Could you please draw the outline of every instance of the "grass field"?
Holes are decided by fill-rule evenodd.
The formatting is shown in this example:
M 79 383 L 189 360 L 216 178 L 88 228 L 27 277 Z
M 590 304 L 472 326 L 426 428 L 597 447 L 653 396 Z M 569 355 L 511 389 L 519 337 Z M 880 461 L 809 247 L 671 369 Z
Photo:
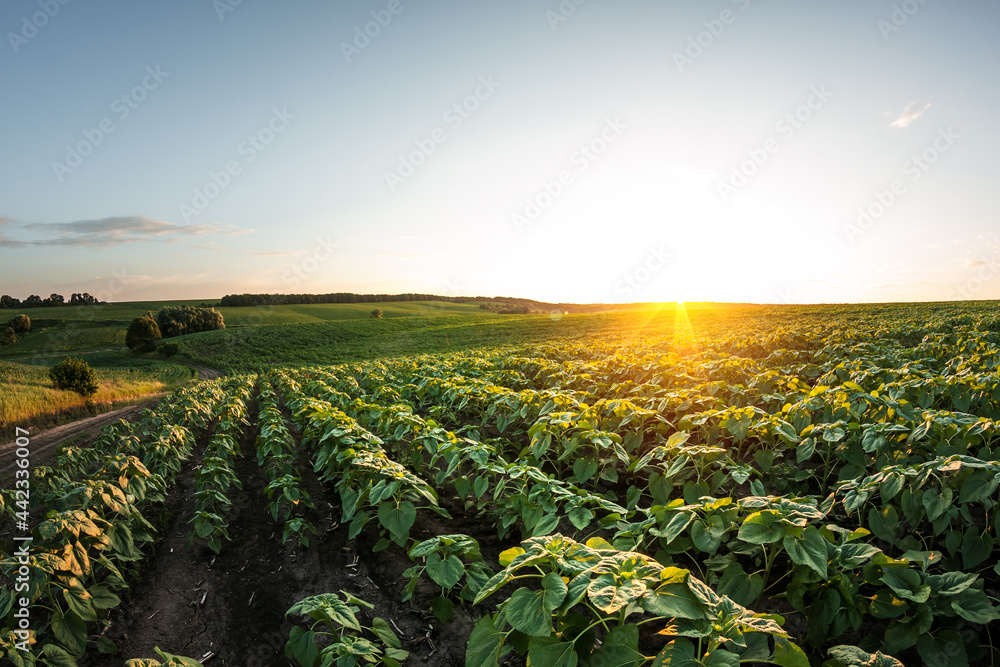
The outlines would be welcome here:
M 118 354 L 105 352 L 80 356 L 94 367 L 98 375 L 100 388 L 95 395 L 85 398 L 74 392 L 55 389 L 47 374 L 49 367 L 64 357 L 52 358 L 48 365 L 0 361 L 0 427 L 4 432 L 12 426 L 47 425 L 106 410 L 121 404 L 129 403 L 144 396 L 170 390 L 194 377 L 194 372 L 189 368 L 178 364 L 146 359 L 124 359 Z
M 43 359 L 69 352 L 124 348 L 126 330 L 131 320 L 149 311 L 156 312 L 164 306 L 197 305 L 217 302 L 213 299 L 187 301 L 139 302 L 86 307 L 56 307 L 0 311 L 0 319 L 24 313 L 32 320 L 32 331 L 18 343 L 0 348 L 0 359 L 29 360 Z M 401 302 L 380 304 L 319 304 L 226 308 L 219 309 L 228 328 L 235 329 L 254 326 L 315 323 L 370 319 L 370 313 L 376 307 L 381 308 L 385 320 L 418 317 L 459 317 L 471 321 L 488 321 L 497 317 L 472 305 L 437 302 Z

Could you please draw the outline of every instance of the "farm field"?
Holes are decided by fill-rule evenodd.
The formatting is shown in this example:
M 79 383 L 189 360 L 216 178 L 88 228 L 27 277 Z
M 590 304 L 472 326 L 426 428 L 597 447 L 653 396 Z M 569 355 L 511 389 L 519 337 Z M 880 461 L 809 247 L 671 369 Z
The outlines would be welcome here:
M 32 664 L 14 650 L 16 559 L 13 522 L 30 519 L 33 528 L 26 583 L 36 664 L 108 666 L 154 657 L 167 665 L 292 665 L 351 664 L 588 666 L 663 665 L 988 665 L 1000 661 L 990 627 L 999 617 L 1000 311 L 995 303 L 876 306 L 761 307 L 565 316 L 484 316 L 483 325 L 448 317 L 265 326 L 193 335 L 182 341 L 183 356 L 230 372 L 230 376 L 180 389 L 134 422 L 117 422 L 85 446 L 67 447 L 53 464 L 21 477 L 31 494 L 4 490 L 0 646 L 14 665 Z
M 70 306 L 1 310 L 8 318 L 24 313 L 33 321 L 32 333 L 16 344 L 0 347 L 0 359 L 43 359 L 69 351 L 94 351 L 124 348 L 125 334 L 131 320 L 150 311 L 155 312 L 166 306 L 198 306 L 204 303 L 216 303 L 216 299 L 196 301 L 131 302 L 93 306 Z M 380 304 L 318 304 L 219 308 L 227 327 L 238 330 L 258 326 L 367 320 L 375 307 L 381 308 L 384 318 L 460 317 L 468 321 L 490 321 L 498 318 L 474 305 L 442 302 L 396 302 Z

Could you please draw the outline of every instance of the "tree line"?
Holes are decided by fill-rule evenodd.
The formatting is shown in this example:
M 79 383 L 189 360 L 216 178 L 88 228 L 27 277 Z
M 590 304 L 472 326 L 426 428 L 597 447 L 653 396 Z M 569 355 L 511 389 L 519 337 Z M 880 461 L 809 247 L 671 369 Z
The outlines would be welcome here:
M 328 293 L 330 294 L 250 294 L 226 295 L 219 302 L 219 307 L 268 306 L 308 304 L 378 303 L 416 301 L 438 301 L 460 303 L 475 301 L 484 297 L 458 297 L 411 293 L 390 295 L 384 294 Z
M 38 295 L 30 295 L 24 301 L 6 294 L 0 296 L 0 309 L 8 309 L 42 307 L 61 306 L 96 305 L 103 303 L 88 293 L 83 293 L 73 293 L 68 302 L 62 295 L 54 293 L 44 299 Z

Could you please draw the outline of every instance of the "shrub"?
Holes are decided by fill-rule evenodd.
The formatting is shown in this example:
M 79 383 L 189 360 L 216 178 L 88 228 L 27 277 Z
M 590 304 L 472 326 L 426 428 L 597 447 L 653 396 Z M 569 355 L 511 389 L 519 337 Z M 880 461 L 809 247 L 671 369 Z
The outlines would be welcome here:
M 154 319 L 151 312 L 147 312 L 145 315 L 136 318 L 130 323 L 126 337 L 126 344 L 131 351 L 136 353 L 153 351 L 156 347 L 155 341 L 162 338 L 160 328 Z
M 0 345 L 7 345 L 12 344 L 18 342 L 18 337 L 16 333 L 12 327 L 8 327 L 2 340 L 0 340 Z
M 225 329 L 222 314 L 212 308 L 203 308 L 183 306 L 181 307 L 165 307 L 158 312 L 156 320 L 163 337 L 167 338 L 201 332 Z
M 158 351 L 159 354 L 164 357 L 171 357 L 177 354 L 180 349 L 178 343 L 166 343 L 159 346 Z
M 383 310 L 377 308 L 372 311 L 371 312 L 370 317 L 374 319 L 381 319 L 383 314 Z
M 31 327 L 31 322 L 29 317 L 23 314 L 19 314 L 8 321 L 8 326 L 13 329 L 15 333 L 25 333 L 30 331 Z
M 48 372 L 57 389 L 74 391 L 83 396 L 90 396 L 96 393 L 99 387 L 96 372 L 82 359 L 70 357 L 52 367 Z

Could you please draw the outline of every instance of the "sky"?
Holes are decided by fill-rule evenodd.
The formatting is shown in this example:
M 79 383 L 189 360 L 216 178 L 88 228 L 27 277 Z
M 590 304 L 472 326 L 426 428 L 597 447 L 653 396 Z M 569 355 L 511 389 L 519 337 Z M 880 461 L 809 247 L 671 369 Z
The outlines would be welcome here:
M 31 294 L 88 292 L 108 301 L 217 298 L 230 293 L 420 292 L 454 296 L 512 296 L 559 302 L 715 301 L 773 303 L 824 303 L 1000 299 L 1000 85 L 1000 3 L 984 0 L 809 1 L 795 0 L 370 0 L 360 1 L 171 0 L 6 0 L 0 7 L 0 125 L 0 291 L 23 299 Z

